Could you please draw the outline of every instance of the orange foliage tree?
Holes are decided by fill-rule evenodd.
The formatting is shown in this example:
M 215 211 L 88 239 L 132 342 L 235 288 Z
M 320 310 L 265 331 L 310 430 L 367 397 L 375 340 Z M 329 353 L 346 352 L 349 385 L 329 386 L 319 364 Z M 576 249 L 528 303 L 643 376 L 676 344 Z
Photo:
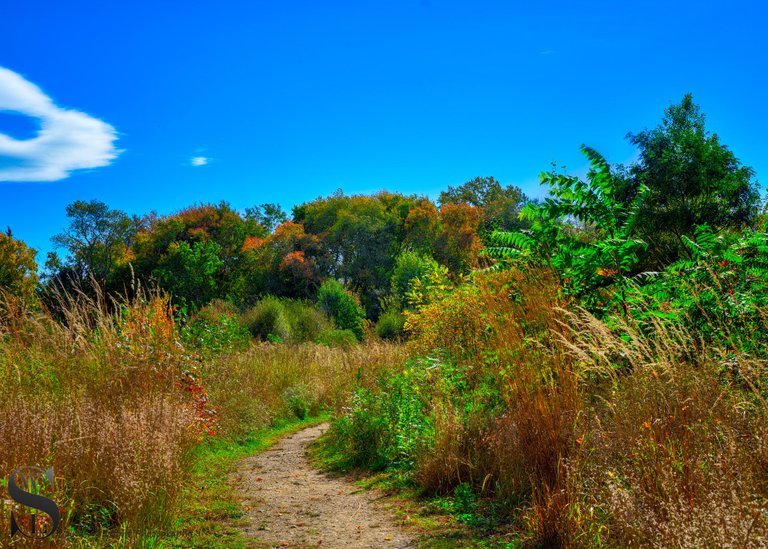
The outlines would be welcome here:
M 246 300 L 250 301 L 263 294 L 302 298 L 312 298 L 319 287 L 327 271 L 330 258 L 316 235 L 306 233 L 302 224 L 288 221 L 276 227 L 274 233 L 262 238 L 250 237 L 245 241 L 242 249 L 245 257 L 246 283 L 245 288 Z

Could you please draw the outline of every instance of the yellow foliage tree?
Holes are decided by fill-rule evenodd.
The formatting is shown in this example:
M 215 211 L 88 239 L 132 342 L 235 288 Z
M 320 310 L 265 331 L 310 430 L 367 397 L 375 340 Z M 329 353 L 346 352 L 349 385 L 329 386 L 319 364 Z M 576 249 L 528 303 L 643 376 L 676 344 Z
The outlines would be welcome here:
M 36 251 L 20 240 L 14 239 L 9 230 L 7 233 L 0 233 L 0 292 L 5 292 L 20 299 L 26 304 L 30 304 L 36 301 L 35 291 L 38 283 L 37 266 L 35 259 Z

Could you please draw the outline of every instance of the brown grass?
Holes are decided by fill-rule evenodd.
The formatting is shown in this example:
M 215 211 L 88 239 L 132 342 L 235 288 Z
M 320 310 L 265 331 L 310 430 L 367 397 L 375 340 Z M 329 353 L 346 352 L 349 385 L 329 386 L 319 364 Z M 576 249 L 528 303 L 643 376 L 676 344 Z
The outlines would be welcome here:
M 199 442 L 211 437 L 239 437 L 293 413 L 298 403 L 311 413 L 341 403 L 354 386 L 370 383 L 379 371 L 404 360 L 404 350 L 396 345 L 372 343 L 345 351 L 311 344 L 290 346 L 261 344 L 234 354 L 203 358 L 183 347 L 168 299 L 160 293 L 138 290 L 135 298 L 112 303 L 97 291 L 94 296 L 82 292 L 58 296 L 60 321 L 15 306 L 9 299 L 0 304 L 0 443 L 0 476 L 23 464 L 56 468 L 56 499 L 64 521 L 54 546 L 96 543 L 139 544 L 143 536 L 168 531 L 193 465 L 193 450 Z M 4 488 L 0 489 L 0 545 L 10 538 L 7 495 Z
M 476 379 L 492 379 L 505 404 L 501 413 L 460 417 L 454 401 L 433 402 L 434 441 L 423 448 L 413 477 L 429 492 L 449 493 L 459 482 L 471 482 L 477 492 L 505 502 L 524 540 L 541 547 L 642 546 L 669 547 L 747 547 L 768 545 L 768 442 L 768 407 L 764 399 L 768 368 L 765 360 L 729 349 L 713 349 L 679 323 L 656 319 L 642 326 L 630 320 L 614 318 L 607 324 L 556 299 L 558 290 L 551 277 L 511 272 L 483 276 L 409 318 L 417 354 L 441 347 Z M 478 398 L 468 394 L 465 402 L 474 406 Z

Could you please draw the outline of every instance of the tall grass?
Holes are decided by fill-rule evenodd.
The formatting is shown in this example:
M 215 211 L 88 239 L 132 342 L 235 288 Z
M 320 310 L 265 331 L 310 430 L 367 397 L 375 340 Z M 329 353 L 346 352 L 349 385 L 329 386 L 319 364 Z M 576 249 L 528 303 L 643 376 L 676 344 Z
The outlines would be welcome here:
M 116 309 L 107 308 L 107 299 L 97 292 L 93 298 L 83 293 L 59 296 L 64 322 L 57 322 L 47 315 L 15 312 L 8 299 L 3 307 L 0 343 L 0 390 L 4 396 L 0 406 L 0 434 L 6 442 L 0 448 L 0 470 L 4 474 L 21 465 L 54 466 L 57 479 L 57 502 L 63 510 L 63 528 L 90 534 L 124 524 L 135 532 L 167 526 L 186 464 L 184 456 L 202 432 L 197 426 L 201 409 L 189 389 L 196 387 L 191 374 L 197 366 L 178 344 L 167 298 L 155 293 L 139 292 L 135 299 L 118 303 Z M 7 521 L 1 521 L 0 536 L 8 536 Z
M 306 415 L 341 403 L 352 388 L 371 384 L 381 371 L 405 359 L 402 347 L 380 343 L 344 350 L 311 344 L 293 345 L 256 344 L 217 353 L 200 353 L 198 348 L 186 348 L 167 295 L 138 289 L 133 298 L 111 299 L 96 290 L 58 295 L 55 320 L 50 314 L 23 309 L 9 296 L 0 301 L 0 459 L 0 474 L 4 476 L 20 465 L 54 466 L 56 477 L 56 501 L 62 510 L 62 529 L 53 542 L 56 546 L 77 545 L 98 539 L 130 545 L 169 530 L 194 463 L 196 446 L 210 438 L 241 437 L 282 417 Z M 8 540 L 10 504 L 3 489 L 0 493 L 0 546 Z
M 333 442 L 353 464 L 404 469 L 427 494 L 451 494 L 468 486 L 483 500 L 505 510 L 508 522 L 525 544 L 544 547 L 648 546 L 667 547 L 763 546 L 768 544 L 768 470 L 766 458 L 768 371 L 764 357 L 713 346 L 683 324 L 652 316 L 644 323 L 613 317 L 608 324 L 558 299 L 558 286 L 548 273 L 505 272 L 479 276 L 446 298 L 425 307 L 409 318 L 412 353 L 432 358 L 411 360 L 403 371 L 391 372 L 372 390 L 360 391 L 354 404 L 336 422 Z

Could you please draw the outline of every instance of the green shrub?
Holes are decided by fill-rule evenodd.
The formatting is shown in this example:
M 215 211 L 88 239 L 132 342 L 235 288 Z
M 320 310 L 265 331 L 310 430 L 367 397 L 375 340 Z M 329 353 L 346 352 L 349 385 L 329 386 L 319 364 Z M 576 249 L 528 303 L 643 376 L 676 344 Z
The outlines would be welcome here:
M 346 413 L 333 424 L 330 443 L 343 450 L 339 453 L 346 457 L 341 466 L 366 467 L 372 470 L 399 469 L 413 470 L 419 450 L 431 436 L 431 421 L 428 415 L 430 396 L 426 390 L 431 383 L 429 367 L 434 365 L 429 360 L 410 362 L 403 371 L 387 373 L 380 378 L 375 389 L 360 389 L 354 396 L 351 406 L 346 409 Z
M 275 342 L 279 337 L 279 341 L 289 341 L 291 333 L 291 328 L 285 308 L 282 302 L 279 298 L 272 296 L 267 296 L 260 301 L 254 306 L 246 311 L 242 316 L 242 320 L 254 337 L 264 340 L 269 340 Z
M 376 333 L 381 339 L 390 340 L 397 340 L 403 337 L 404 325 L 405 320 L 403 315 L 398 310 L 390 309 L 383 313 L 377 322 L 375 329 Z
M 348 348 L 358 343 L 358 340 L 355 334 L 350 330 L 329 329 L 319 334 L 316 340 L 316 343 L 332 347 Z
M 439 264 L 433 258 L 424 256 L 414 252 L 403 252 L 396 258 L 395 265 L 391 279 L 391 286 L 392 292 L 398 300 L 403 301 L 410 288 L 412 280 L 423 277 L 429 273 L 438 270 Z
M 693 238 L 683 236 L 681 240 L 688 251 L 689 257 L 681 259 L 659 272 L 647 277 L 645 285 L 634 285 L 627 293 L 630 310 L 635 317 L 646 321 L 655 318 L 669 319 L 701 335 L 705 344 L 763 355 L 768 347 L 764 334 L 766 325 L 765 311 L 768 307 L 768 233 L 749 230 L 742 233 L 717 232 L 705 224 L 696 228 Z
M 202 353 L 209 354 L 214 354 L 244 349 L 250 340 L 249 329 L 242 324 L 238 317 L 236 308 L 230 303 L 219 300 L 214 300 L 186 322 L 180 330 L 181 339 L 184 344 Z
M 340 282 L 331 279 L 324 282 L 318 292 L 317 301 L 322 311 L 335 321 L 336 327 L 342 330 L 351 330 L 359 341 L 364 337 L 363 329 L 365 322 L 365 314 L 354 295 L 344 288 Z
M 309 342 L 315 341 L 321 332 L 332 329 L 333 325 L 329 318 L 321 311 L 311 303 L 306 301 L 290 299 L 284 299 L 283 304 L 290 325 L 291 341 L 296 343 Z

